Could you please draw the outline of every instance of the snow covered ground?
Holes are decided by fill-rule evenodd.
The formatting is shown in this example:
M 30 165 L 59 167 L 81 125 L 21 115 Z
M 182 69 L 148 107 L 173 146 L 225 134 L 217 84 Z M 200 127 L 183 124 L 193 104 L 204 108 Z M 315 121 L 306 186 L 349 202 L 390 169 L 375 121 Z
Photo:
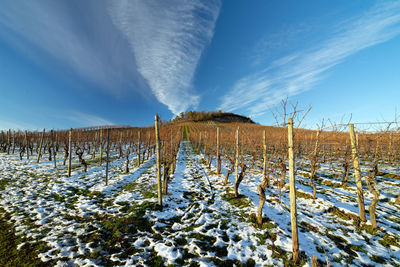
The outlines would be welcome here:
M 222 175 L 215 175 L 215 164 L 209 169 L 203 165 L 202 156 L 194 152 L 189 142 L 182 142 L 178 154 L 176 171 L 170 182 L 162 210 L 157 206 L 155 158 L 151 158 L 137 168 L 136 155 L 130 155 L 130 173 L 125 175 L 125 160 L 115 158 L 111 164 L 108 187 L 104 183 L 105 167 L 93 162 L 84 174 L 76 158 L 72 177 L 66 177 L 66 170 L 60 159 L 57 170 L 49 160 L 37 164 L 34 159 L 20 161 L 17 155 L 0 154 L 0 217 L 8 218 L 17 235 L 21 237 L 18 250 L 35 243 L 43 244 L 37 252 L 39 258 L 50 265 L 63 266 L 101 266 L 108 265 L 145 266 L 180 265 L 207 266 L 263 266 L 267 265 L 282 266 L 290 263 L 291 251 L 291 236 L 288 192 L 283 192 L 280 204 L 276 186 L 266 189 L 267 200 L 263 210 L 265 218 L 262 226 L 256 225 L 254 216 L 258 203 L 257 187 L 261 178 L 261 170 L 249 170 L 239 188 L 241 198 L 233 198 L 234 173 L 230 176 L 228 185 L 222 185 L 228 162 L 223 162 Z M 372 231 L 368 224 L 360 226 L 357 218 L 358 210 L 355 186 L 351 177 L 347 187 L 341 187 L 330 167 L 323 165 L 317 174 L 321 177 L 317 182 L 317 200 L 310 198 L 312 191 L 310 186 L 306 168 L 299 169 L 296 176 L 299 237 L 302 264 L 311 265 L 311 258 L 314 254 L 324 264 L 327 258 L 332 266 L 352 265 L 357 266 L 374 265 L 400 266 L 400 207 L 395 205 L 392 200 L 400 189 L 400 179 L 379 177 L 381 194 L 377 210 L 377 219 L 379 230 Z M 372 195 L 365 189 L 365 200 L 367 209 Z

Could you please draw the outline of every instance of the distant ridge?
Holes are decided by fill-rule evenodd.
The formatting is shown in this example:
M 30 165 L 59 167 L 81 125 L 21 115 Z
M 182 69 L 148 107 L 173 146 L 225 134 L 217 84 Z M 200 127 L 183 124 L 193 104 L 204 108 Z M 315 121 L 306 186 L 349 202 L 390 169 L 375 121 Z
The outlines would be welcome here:
M 223 113 L 219 115 L 213 117 L 212 120 L 219 122 L 235 122 L 252 123 L 256 123 L 250 119 L 252 118 L 233 113 Z
M 249 118 L 245 116 L 227 112 L 217 111 L 210 112 L 202 111 L 188 111 L 184 113 L 182 112 L 171 121 L 174 122 L 178 122 L 191 121 L 195 122 L 208 121 L 214 121 L 222 123 L 240 122 L 243 123 L 250 123 L 254 124 L 255 122 Z

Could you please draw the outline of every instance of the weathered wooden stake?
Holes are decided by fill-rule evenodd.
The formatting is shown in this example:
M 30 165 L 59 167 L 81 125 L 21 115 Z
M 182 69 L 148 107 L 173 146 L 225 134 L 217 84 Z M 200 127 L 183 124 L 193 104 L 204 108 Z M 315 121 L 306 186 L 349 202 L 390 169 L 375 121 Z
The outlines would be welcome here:
M 319 149 L 319 138 L 321 130 L 322 129 L 318 129 L 316 135 L 316 140 L 313 153 L 312 156 L 311 162 L 312 167 L 311 165 L 310 183 L 313 189 L 313 199 L 316 199 L 316 186 L 314 182 L 314 179 L 316 175 L 317 167 L 317 160 Z
M 96 131 L 95 135 L 95 139 L 93 144 L 93 148 L 92 159 L 95 159 L 96 149 L 97 151 L 97 146 L 98 132 Z
M 266 199 L 265 196 L 265 187 L 270 185 L 269 184 L 269 178 L 267 181 L 267 174 L 266 176 L 267 171 L 266 152 L 266 133 L 264 129 L 263 134 L 263 175 L 262 182 L 257 186 L 257 190 L 259 194 L 259 205 L 257 211 L 257 223 L 262 226 L 262 210 Z
M 138 167 L 140 166 L 141 162 L 141 133 L 142 132 L 138 131 L 138 153 L 137 151 L 138 155 Z
M 316 255 L 313 255 L 312 260 L 312 267 L 319 267 L 319 265 L 318 260 Z
M 9 129 L 7 133 L 7 152 L 8 156 L 10 152 L 11 140 L 10 142 L 11 136 L 11 129 Z
M 267 170 L 267 156 L 266 152 L 267 148 L 266 139 L 266 132 L 264 129 L 263 134 L 263 176 L 262 180 L 264 185 L 269 186 L 269 180 L 268 182 L 266 178 Z
M 238 181 L 239 171 L 238 173 L 239 157 L 239 126 L 236 131 L 236 142 L 235 151 L 236 149 L 235 158 L 235 162 L 236 178 L 236 182 Z
M 218 175 L 220 174 L 221 164 L 220 151 L 219 147 L 220 143 L 219 134 L 220 130 L 219 132 L 219 126 L 217 129 L 217 144 L 216 151 L 217 149 L 216 153 L 217 167 L 216 174 Z
M 109 162 L 109 154 L 110 138 L 110 128 L 107 128 L 107 139 L 106 156 L 106 174 L 105 181 L 107 187 L 108 184 L 108 178 Z
M 40 142 L 39 145 L 39 149 L 36 163 L 39 163 L 41 155 L 42 148 L 44 135 L 45 131 L 45 129 L 43 129 L 41 136 Z
M 294 173 L 295 165 L 294 158 L 294 154 L 293 147 L 294 149 L 293 132 L 293 122 L 292 118 L 288 118 L 288 143 L 289 165 L 289 172 L 290 194 L 290 212 L 291 218 L 292 240 L 293 260 L 296 264 L 299 260 L 299 255 L 298 234 L 297 222 L 296 199 L 295 177 Z
M 122 131 L 119 132 L 119 138 L 120 136 L 119 141 L 119 146 L 120 152 L 119 157 L 120 159 L 123 155 L 122 154 Z
M 172 128 L 170 131 L 170 154 L 173 155 L 173 139 Z
M 99 166 L 103 165 L 102 164 L 103 150 L 103 138 L 102 140 L 103 134 L 103 129 L 100 129 L 100 157 Z
M 388 149 L 389 151 L 388 156 L 389 154 L 389 158 L 388 160 L 390 165 L 392 163 L 393 153 L 393 132 L 390 133 L 389 145 L 389 149 Z
M 13 145 L 12 154 L 16 153 L 15 152 L 15 131 L 13 131 Z
M 51 130 L 52 146 L 53 152 L 54 168 L 58 167 L 56 165 L 56 149 L 55 140 L 55 136 L 54 136 L 55 134 L 53 130 Z
M 399 193 L 395 201 L 396 204 L 399 205 L 400 205 L 400 190 Z
M 160 148 L 159 131 L 159 127 L 158 123 L 159 123 L 158 115 L 156 115 L 155 118 L 155 128 L 156 148 L 156 160 L 157 174 L 157 178 L 158 186 L 157 184 L 158 194 L 158 205 L 162 206 L 162 185 L 161 170 L 160 159 L 161 161 Z
M 201 147 L 201 142 L 202 136 L 202 132 L 200 132 L 199 137 L 199 144 L 198 149 L 200 153 Z
M 360 219 L 362 222 L 366 222 L 365 210 L 362 183 L 361 176 L 359 159 L 358 152 L 357 142 L 353 124 L 349 124 L 349 130 L 351 142 L 352 152 L 352 156 L 356 183 L 358 199 L 359 209 L 359 213 Z
M 69 133 L 69 142 L 68 151 L 69 149 L 68 156 L 68 160 L 69 158 L 68 165 L 68 177 L 72 176 L 71 175 L 71 171 L 72 157 L 72 128 L 70 128 Z
M 28 145 L 27 130 L 25 130 L 25 146 L 26 156 L 28 160 L 29 158 L 29 154 Z

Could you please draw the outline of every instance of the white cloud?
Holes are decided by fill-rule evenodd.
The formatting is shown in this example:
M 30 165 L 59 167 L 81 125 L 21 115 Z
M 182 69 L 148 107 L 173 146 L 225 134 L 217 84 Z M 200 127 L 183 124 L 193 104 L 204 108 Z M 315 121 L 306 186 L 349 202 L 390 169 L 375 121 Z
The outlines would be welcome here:
M 93 115 L 77 111 L 73 111 L 66 114 L 69 114 L 60 116 L 61 117 L 79 124 L 80 125 L 84 127 L 95 126 L 107 126 L 114 125 L 114 123 L 106 119 Z
M 110 11 L 114 24 L 125 35 L 133 50 L 139 71 L 149 84 L 157 99 L 164 104 L 175 114 L 185 110 L 190 106 L 197 106 L 200 97 L 193 93 L 192 82 L 194 74 L 204 48 L 212 38 L 215 25 L 219 13 L 220 1 L 189 1 L 167 0 L 163 1 L 147 0 L 141 0 L 135 1 L 123 0 L 121 1 L 110 1 Z
M 70 81 L 75 81 L 76 77 L 118 96 L 122 91 L 135 90 L 143 94 L 148 93 L 150 88 L 155 97 L 175 114 L 185 110 L 190 106 L 196 106 L 200 98 L 193 93 L 192 82 L 202 52 L 212 38 L 220 7 L 220 0 L 204 1 L 156 0 L 117 1 L 109 0 L 100 1 L 94 0 L 81 1 L 77 0 L 62 1 L 44 0 L 37 1 L 23 0 L 2 0 L 0 6 L 0 38 L 6 41 L 21 53 L 31 59 L 33 63 L 42 66 L 48 71 L 63 75 Z
M 23 123 L 16 121 L 11 122 L 7 120 L 0 119 L 0 130 L 6 131 L 10 129 L 13 130 L 30 130 L 38 128 L 36 126 L 31 124 Z
M 287 96 L 292 96 L 311 89 L 317 82 L 324 78 L 324 73 L 350 56 L 364 49 L 389 40 L 400 33 L 400 1 L 388 2 L 375 6 L 368 12 L 354 18 L 342 22 L 338 27 L 336 32 L 332 33 L 331 37 L 320 45 L 309 50 L 305 51 L 297 51 L 273 62 L 267 67 L 250 75 L 244 77 L 235 83 L 232 89 L 223 96 L 220 108 L 224 110 L 232 111 L 241 109 L 246 110 L 251 114 L 261 115 L 267 111 L 271 105 L 275 104 Z
M 62 1 L 42 0 L 38 1 L 22 0 L 17 1 L 11 0 L 3 0 L 0 5 L 0 38 L 5 41 L 33 62 L 50 73 L 60 75 L 67 81 L 76 81 L 74 85 L 79 84 L 83 81 L 93 84 L 98 88 L 106 90 L 115 96 L 126 90 L 149 90 L 141 76 L 137 71 L 134 56 L 128 44 L 121 34 L 114 26 L 108 13 L 108 6 L 106 1 L 95 1 L 91 0 L 81 1 L 72 0 Z

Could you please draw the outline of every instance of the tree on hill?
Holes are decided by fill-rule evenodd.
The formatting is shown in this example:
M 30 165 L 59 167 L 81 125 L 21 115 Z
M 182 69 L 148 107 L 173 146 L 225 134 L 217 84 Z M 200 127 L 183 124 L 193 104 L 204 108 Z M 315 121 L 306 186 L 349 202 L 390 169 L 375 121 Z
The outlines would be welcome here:
M 194 122 L 202 121 L 206 121 L 215 120 L 221 122 L 245 122 L 254 123 L 250 118 L 240 115 L 232 113 L 223 112 L 220 110 L 216 110 L 218 111 L 190 111 L 182 112 L 173 119 L 172 118 L 172 122 L 187 121 L 196 121 Z

